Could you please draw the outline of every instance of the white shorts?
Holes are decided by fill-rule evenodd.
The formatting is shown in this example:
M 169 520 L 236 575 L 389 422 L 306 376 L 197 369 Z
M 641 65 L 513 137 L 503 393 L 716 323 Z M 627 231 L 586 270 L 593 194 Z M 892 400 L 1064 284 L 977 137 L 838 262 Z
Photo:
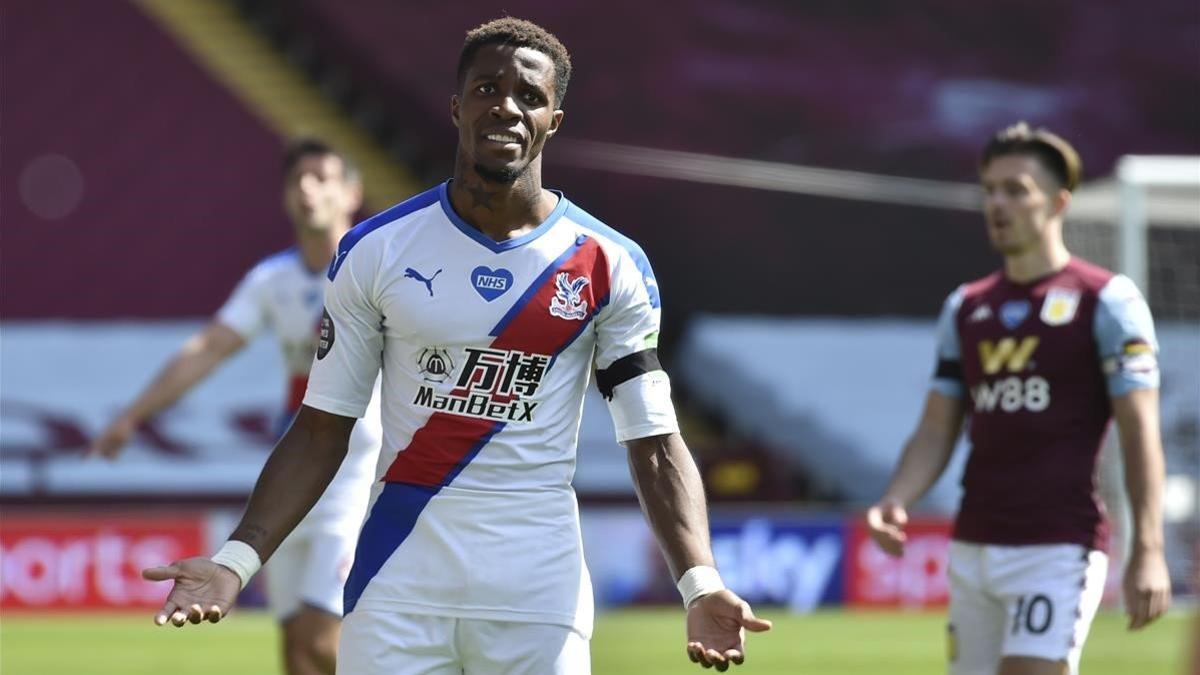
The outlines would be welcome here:
M 949 674 L 954 675 L 995 675 L 1004 656 L 1022 656 L 1067 662 L 1071 675 L 1077 674 L 1081 651 L 1102 596 L 1107 572 L 1107 555 L 1078 545 L 1066 544 L 1015 546 L 980 545 L 951 541 L 948 570 L 950 586 L 949 633 Z
M 352 564 L 358 531 L 350 526 L 340 530 L 306 527 L 302 525 L 286 538 L 264 567 L 265 579 L 265 592 L 270 612 L 280 621 L 285 621 L 306 605 L 329 612 L 340 617 L 343 610 L 343 588 Z
M 589 641 L 578 632 L 566 626 L 537 623 L 465 619 L 356 609 L 345 618 L 342 626 L 337 672 L 343 675 L 588 675 L 590 671 Z

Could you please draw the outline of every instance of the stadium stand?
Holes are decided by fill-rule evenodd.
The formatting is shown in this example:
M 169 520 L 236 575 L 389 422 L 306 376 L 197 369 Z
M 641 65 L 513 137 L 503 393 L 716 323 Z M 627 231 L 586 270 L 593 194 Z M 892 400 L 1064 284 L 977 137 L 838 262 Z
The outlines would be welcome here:
M 505 5 L 505 11 L 542 20 L 581 53 L 604 53 L 604 61 L 582 61 L 568 97 L 566 131 L 547 155 L 550 181 L 644 244 L 664 285 L 666 340 L 675 340 L 692 312 L 853 316 L 929 316 L 953 284 L 994 263 L 971 214 L 677 183 L 578 168 L 563 161 L 573 141 L 592 140 L 970 182 L 981 136 L 1019 116 L 1070 132 L 1087 161 L 1087 175 L 1105 175 L 1122 152 L 1199 152 L 1200 142 L 1190 121 L 1200 115 L 1200 95 L 1181 52 L 1195 53 L 1181 7 L 1166 0 L 1149 0 L 1121 31 L 1129 50 L 1101 50 L 1113 17 L 1078 0 L 1048 8 L 1029 0 L 1012 4 L 1002 20 L 974 5 L 933 0 L 893 7 L 705 1 L 679 13 L 673 7 L 620 0 L 600 14 L 581 6 L 523 0 Z M 239 5 L 365 119 L 431 182 L 444 178 L 454 141 L 445 112 L 459 35 L 485 19 L 476 8 L 453 3 L 427 7 L 380 0 L 362 2 L 239 0 Z M 955 251 L 925 265 L 920 276 L 907 274 L 905 251 Z M 1012 55 L 1003 28 L 1020 25 L 1035 31 L 1028 49 Z M 881 295 L 870 279 L 903 275 L 906 280 Z M 730 283 L 755 270 L 773 270 L 769 283 Z M 964 56 L 961 35 L 986 35 Z M 1047 12 L 1075 28 L 1049 40 L 1057 25 Z M 1172 105 L 1161 105 L 1163 91 L 1174 91 Z
M 0 201 L 4 251 L 0 274 L 0 311 L 6 320 L 58 318 L 93 319 L 198 316 L 212 311 L 248 266 L 265 252 L 285 246 L 290 232 L 274 198 L 279 176 L 277 137 L 184 53 L 152 20 L 127 3 L 6 3 L 3 71 L 6 93 L 0 100 L 0 111 L 7 128 L 0 182 L 8 198 Z

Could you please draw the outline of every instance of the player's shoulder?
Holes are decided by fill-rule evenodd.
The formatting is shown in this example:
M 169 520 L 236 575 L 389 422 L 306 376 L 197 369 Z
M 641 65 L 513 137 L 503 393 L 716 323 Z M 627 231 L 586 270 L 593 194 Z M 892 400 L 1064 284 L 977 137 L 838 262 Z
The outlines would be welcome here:
M 1065 268 L 1057 276 L 1063 279 L 1069 280 L 1081 289 L 1094 293 L 1098 293 L 1118 277 L 1126 278 L 1096 264 L 1079 257 L 1072 256 Z
M 574 203 L 568 201 L 568 205 L 563 217 L 579 229 L 580 233 L 593 237 L 599 242 L 603 250 L 616 261 L 626 259 L 632 263 L 632 267 L 615 264 L 610 269 L 628 271 L 631 276 L 638 276 L 648 296 L 651 307 L 657 308 L 661 306 L 661 299 L 657 279 L 649 260 L 641 246 L 631 238 L 605 223 Z
M 298 269 L 303 265 L 300 252 L 298 246 L 293 246 L 286 249 L 270 254 L 256 262 L 245 275 L 247 279 L 258 282 L 263 282 L 290 274 Z
M 349 254 L 355 248 L 375 245 L 384 241 L 387 234 L 396 232 L 403 229 L 405 225 L 418 221 L 421 215 L 431 208 L 439 208 L 446 185 L 442 183 L 393 206 L 357 224 L 343 236 L 339 243 L 338 251 L 330 265 L 327 276 L 332 281 Z
M 1114 274 L 1095 292 L 1098 319 L 1102 316 L 1118 317 L 1143 316 L 1149 317 L 1148 308 L 1144 297 L 1133 280 L 1122 274 Z
M 1004 279 L 1004 275 L 1003 270 L 997 270 L 987 275 L 964 283 L 955 290 L 961 295 L 963 300 L 968 300 L 977 298 L 986 295 L 1000 287 Z
M 610 252 L 627 254 L 639 267 L 647 263 L 648 259 L 642 247 L 633 239 L 610 226 L 569 199 L 563 217 L 575 225 L 582 233 L 593 237 Z

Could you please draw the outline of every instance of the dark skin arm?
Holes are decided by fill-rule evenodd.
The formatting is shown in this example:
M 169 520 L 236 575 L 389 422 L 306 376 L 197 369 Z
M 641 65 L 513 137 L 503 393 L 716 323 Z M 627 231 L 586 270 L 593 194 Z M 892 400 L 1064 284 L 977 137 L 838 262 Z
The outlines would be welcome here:
M 349 438 L 356 419 L 332 414 L 302 405 L 294 422 L 274 448 L 259 477 L 242 519 L 229 538 L 250 545 L 264 563 L 318 500 L 338 470 L 347 452 Z M 186 622 L 217 621 L 228 612 L 240 590 L 240 581 L 233 571 L 204 557 L 194 557 L 165 566 L 143 570 L 143 576 L 153 581 L 172 580 L 176 583 L 155 622 L 161 625 L 168 620 L 178 626 Z
M 302 405 L 294 422 L 274 448 L 259 477 L 241 521 L 229 538 L 248 543 L 257 550 L 262 561 L 268 559 L 321 496 L 341 465 L 347 453 L 349 438 L 357 419 L 337 415 Z
M 681 436 L 676 433 L 633 440 L 626 443 L 635 488 L 645 516 L 662 549 L 673 577 L 677 582 L 687 570 L 696 566 L 715 566 L 711 550 L 706 502 L 700 473 Z M 697 598 L 687 609 L 687 653 L 693 662 L 722 671 L 744 660 L 744 628 L 757 632 L 770 630 L 771 622 L 754 617 L 749 605 L 730 590 L 723 590 Z
M 687 569 L 699 565 L 714 566 L 710 543 L 706 501 L 700 473 L 680 434 L 635 439 L 627 443 L 630 467 L 636 492 L 644 513 L 661 546 L 673 579 L 677 581 Z

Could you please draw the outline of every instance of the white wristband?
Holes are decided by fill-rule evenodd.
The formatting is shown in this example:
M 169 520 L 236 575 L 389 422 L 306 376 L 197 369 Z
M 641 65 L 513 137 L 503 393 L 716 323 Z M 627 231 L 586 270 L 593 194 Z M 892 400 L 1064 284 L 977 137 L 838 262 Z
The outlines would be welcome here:
M 703 596 L 722 590 L 726 588 L 717 570 L 709 566 L 696 566 L 686 571 L 677 583 L 677 587 L 682 597 L 685 608 L 689 607 L 693 601 Z
M 252 576 L 261 568 L 262 563 L 256 550 L 247 544 L 237 540 L 229 540 L 211 557 L 212 561 L 228 568 L 239 577 L 243 589 Z

